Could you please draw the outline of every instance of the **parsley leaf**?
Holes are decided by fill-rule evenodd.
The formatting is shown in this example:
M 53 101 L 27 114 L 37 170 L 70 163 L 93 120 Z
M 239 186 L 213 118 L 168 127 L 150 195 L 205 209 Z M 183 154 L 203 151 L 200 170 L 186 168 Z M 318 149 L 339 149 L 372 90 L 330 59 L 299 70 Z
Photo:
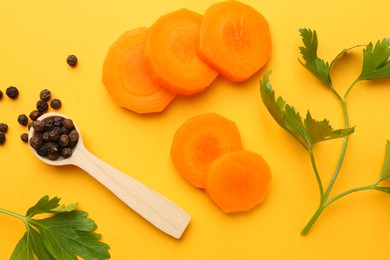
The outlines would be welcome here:
M 304 120 L 302 118 L 293 106 L 288 105 L 281 97 L 275 100 L 275 94 L 269 81 L 270 72 L 265 75 L 260 83 L 260 91 L 263 102 L 267 109 L 278 124 L 288 132 L 304 146 L 308 151 L 316 143 L 327 140 L 344 137 L 353 133 L 355 127 L 351 128 L 333 130 L 327 119 L 320 121 L 313 119 L 310 112 L 308 111 Z
M 60 212 L 65 212 L 74 210 L 77 206 L 79 204 L 75 203 L 70 205 L 66 207 L 63 205 L 59 206 L 59 203 L 60 199 L 56 197 L 53 198 L 49 200 L 49 196 L 44 196 L 35 205 L 29 209 L 28 210 L 26 214 L 27 217 L 32 217 L 37 214 L 47 213 Z
M 309 29 L 303 28 L 299 29 L 300 35 L 303 41 L 304 47 L 299 47 L 300 52 L 302 55 L 303 60 L 304 58 L 305 63 L 299 60 L 301 64 L 305 67 L 315 76 L 322 82 L 328 86 L 328 87 L 332 87 L 332 84 L 330 74 L 330 64 L 317 56 L 318 40 L 317 35 L 315 30 L 313 31 Z
M 111 257 L 108 252 L 109 246 L 99 240 L 102 236 L 93 232 L 97 227 L 94 221 L 86 217 L 88 213 L 80 210 L 75 210 L 77 203 L 71 204 L 69 206 L 59 205 L 60 198 L 55 197 L 50 200 L 48 196 L 44 196 L 32 207 L 27 211 L 26 216 L 22 216 L 15 213 L 10 214 L 19 218 L 24 221 L 27 230 L 16 246 L 10 258 L 11 260 L 42 259 L 77 259 L 78 256 L 84 259 L 107 259 Z M 34 215 L 48 213 L 52 216 L 40 219 L 33 219 Z M 4 209 L 3 212 L 8 214 Z
M 379 79 L 390 78 L 390 59 L 389 61 L 390 53 L 390 38 L 386 38 L 381 41 L 376 41 L 375 48 L 371 42 L 363 51 L 363 66 L 362 71 L 359 77 L 359 80 L 375 80 Z

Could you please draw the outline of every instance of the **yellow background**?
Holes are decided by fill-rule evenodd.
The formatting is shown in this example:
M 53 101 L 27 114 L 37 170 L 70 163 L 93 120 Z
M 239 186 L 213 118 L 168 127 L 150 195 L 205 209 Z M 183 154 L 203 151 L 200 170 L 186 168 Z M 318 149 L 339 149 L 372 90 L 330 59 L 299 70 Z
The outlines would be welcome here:
M 390 223 L 390 197 L 383 193 L 371 191 L 353 194 L 337 202 L 326 210 L 306 237 L 300 236 L 300 231 L 314 212 L 319 200 L 317 186 L 308 157 L 304 150 L 274 122 L 262 104 L 259 93 L 259 81 L 265 72 L 272 69 L 271 82 L 278 96 L 282 96 L 304 114 L 308 108 L 316 119 L 328 118 L 335 129 L 342 127 L 341 109 L 334 96 L 298 63 L 300 40 L 298 28 L 306 27 L 317 30 L 319 38 L 319 56 L 330 61 L 344 48 L 379 40 L 390 36 L 389 16 L 390 4 L 389 0 L 354 1 L 334 0 L 328 1 L 242 0 L 261 12 L 268 20 L 271 28 L 273 43 L 272 57 L 265 68 L 244 84 L 232 84 L 220 76 L 204 93 L 191 97 L 177 97 L 164 113 L 141 116 L 117 107 L 110 98 L 101 82 L 102 63 L 109 46 L 123 31 L 142 26 L 150 26 L 159 16 L 180 8 L 187 8 L 202 14 L 209 5 L 218 1 L 204 0 L 128 1 L 120 0 L 100 1 L 68 0 L 2 1 L 0 5 L 0 89 L 4 92 L 9 85 L 18 86 L 20 97 L 15 102 L 4 95 L 0 103 L 0 121 L 9 124 L 6 144 L 0 147 L 0 207 L 24 214 L 28 208 L 44 195 L 59 196 L 65 204 L 79 201 L 79 208 L 86 211 L 96 222 L 103 241 L 111 246 L 112 259 L 388 259 L 390 255 L 389 243 Z M 175 131 L 187 118 L 206 112 L 216 112 L 236 122 L 241 133 L 245 148 L 259 153 L 268 161 L 273 173 L 273 182 L 266 200 L 258 207 L 248 213 L 228 215 L 221 212 L 208 198 L 204 192 L 193 187 L 181 178 L 175 170 L 169 158 L 170 145 Z M 26 129 L 17 123 L 17 115 L 33 111 L 40 89 L 49 88 L 54 96 L 63 102 L 61 112 L 74 119 L 82 133 L 85 144 L 90 151 L 103 160 L 154 189 L 183 207 L 193 218 L 181 240 L 174 239 L 154 228 L 83 171 L 75 167 L 56 167 L 45 165 L 33 156 L 28 147 L 19 137 Z M 358 126 L 351 139 L 342 173 L 334 189 L 334 195 L 349 188 L 371 184 L 378 178 L 383 162 L 386 140 L 390 138 L 389 110 L 390 80 L 359 84 L 348 98 L 351 124 Z M 0 259 L 8 259 L 24 231 L 22 221 L 0 214 Z M 361 68 L 361 50 L 349 54 L 336 65 L 333 72 L 335 86 L 340 92 L 357 77 Z M 337 140 L 320 144 L 315 150 L 320 169 L 326 185 L 334 168 L 342 143 Z M 65 58 L 72 52 L 79 57 L 79 65 L 74 69 L 66 65 Z

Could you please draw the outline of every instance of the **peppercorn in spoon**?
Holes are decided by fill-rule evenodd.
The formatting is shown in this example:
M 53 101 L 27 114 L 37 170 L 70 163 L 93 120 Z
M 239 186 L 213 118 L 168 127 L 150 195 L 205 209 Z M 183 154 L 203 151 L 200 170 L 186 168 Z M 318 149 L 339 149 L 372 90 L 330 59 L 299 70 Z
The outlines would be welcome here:
M 88 151 L 84 146 L 79 129 L 73 123 L 68 117 L 58 113 L 47 113 L 39 117 L 29 132 L 29 142 L 33 152 L 40 160 L 48 164 L 56 166 L 67 165 L 75 165 L 87 172 L 107 188 L 132 209 L 147 220 L 156 227 L 166 233 L 178 239 L 179 239 L 185 230 L 189 222 L 191 217 L 180 207 L 145 185 L 114 168 L 101 160 Z M 57 152 L 61 151 L 62 155 Z

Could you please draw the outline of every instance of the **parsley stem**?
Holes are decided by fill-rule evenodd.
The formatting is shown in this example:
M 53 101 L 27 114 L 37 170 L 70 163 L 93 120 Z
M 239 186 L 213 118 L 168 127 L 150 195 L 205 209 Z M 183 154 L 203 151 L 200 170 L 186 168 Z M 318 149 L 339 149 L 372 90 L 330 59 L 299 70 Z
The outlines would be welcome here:
M 320 175 L 318 171 L 317 165 L 315 159 L 314 153 L 312 148 L 311 146 L 308 150 L 310 156 L 312 167 L 315 173 L 316 179 L 319 187 L 320 197 L 321 202 L 323 201 L 324 197 L 324 191 L 322 181 Z
M 377 184 L 376 182 L 375 184 L 351 189 L 343 192 L 335 196 L 327 201 L 323 206 L 323 207 L 327 207 L 328 206 L 337 200 L 351 193 L 358 192 L 358 191 L 362 191 L 366 190 L 375 189 L 375 188 Z
M 306 235 L 311 228 L 314 224 L 325 208 L 322 203 L 320 205 L 314 214 L 306 225 L 301 232 L 301 235 Z
M 344 100 L 346 100 L 349 94 L 357 83 L 360 82 L 360 78 L 359 78 L 355 80 L 350 86 L 346 92 L 344 96 Z
M 0 213 L 2 213 L 19 219 L 23 221 L 27 229 L 29 228 L 28 225 L 26 218 L 26 217 L 17 213 L 13 212 L 3 209 L 0 208 Z
M 327 201 L 322 201 L 316 211 L 311 218 L 304 228 L 302 229 L 301 234 L 302 235 L 306 235 L 311 228 L 317 220 L 323 211 L 324 209 L 337 200 L 349 194 L 360 191 L 369 190 L 375 189 L 378 183 L 378 182 L 372 185 L 355 188 L 345 191 L 335 196 Z

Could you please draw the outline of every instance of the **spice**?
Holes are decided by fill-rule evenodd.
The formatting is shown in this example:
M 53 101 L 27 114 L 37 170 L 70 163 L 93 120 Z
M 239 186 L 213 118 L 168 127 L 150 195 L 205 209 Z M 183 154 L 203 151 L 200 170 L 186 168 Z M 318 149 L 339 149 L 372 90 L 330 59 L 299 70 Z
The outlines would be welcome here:
M 0 89 L 0 99 L 2 99 L 3 95 L 3 93 Z
M 39 133 L 43 132 L 43 131 L 45 127 L 45 125 L 43 121 L 38 120 L 34 122 L 33 122 L 32 126 L 35 131 Z
M 18 122 L 22 125 L 26 126 L 28 123 L 28 117 L 24 114 L 22 114 L 18 116 Z
M 68 145 L 70 141 L 70 139 L 68 135 L 64 134 L 62 134 L 59 139 L 59 142 L 60 146 L 64 147 L 68 146 Z
M 69 55 L 66 60 L 69 66 L 74 67 L 76 66 L 78 62 L 78 58 L 75 55 L 71 54 L 73 55 Z
M 61 157 L 66 158 L 70 157 L 72 155 L 73 149 L 76 145 L 79 139 L 79 134 L 74 125 L 72 120 L 63 118 L 64 117 L 57 116 L 53 117 L 50 117 L 43 120 L 36 120 L 32 126 L 35 131 L 33 136 L 29 141 L 31 146 L 36 150 L 39 155 L 47 158 L 50 160 L 56 160 Z
M 62 102 L 58 99 L 52 99 L 50 102 L 50 106 L 54 109 L 58 109 L 62 106 Z
M 63 125 L 66 129 L 70 129 L 74 128 L 74 125 L 72 120 L 70 119 L 64 119 L 63 121 Z
M 72 130 L 69 134 L 69 136 L 70 142 L 74 143 L 78 141 L 79 135 L 77 131 L 76 130 Z
M 29 115 L 30 119 L 34 121 L 38 119 L 43 113 L 41 111 L 37 110 L 33 110 Z
M 8 125 L 4 123 L 0 123 L 0 132 L 2 133 L 6 133 L 8 129 Z
M 21 136 L 21 139 L 22 141 L 27 143 L 28 141 L 28 134 L 27 133 L 23 133 Z
M 72 150 L 73 152 L 72 148 L 68 147 L 66 147 L 62 149 L 61 154 L 64 158 L 69 158 L 72 154 Z
M 16 99 L 19 93 L 18 89 L 16 87 L 12 86 L 8 87 L 6 90 L 6 94 L 9 98 L 14 99 Z
M 4 134 L 5 133 L 0 133 L 0 144 L 3 144 L 5 142 L 6 138 Z
M 37 110 L 42 112 L 46 112 L 48 109 L 48 105 L 46 101 L 41 99 L 42 100 L 37 101 L 36 106 Z
M 42 143 L 42 139 L 37 135 L 35 135 L 31 137 L 29 141 L 31 146 L 35 149 L 37 150 L 41 147 Z
M 51 94 L 50 90 L 46 89 L 45 89 L 41 91 L 40 94 L 40 99 L 46 101 L 50 100 L 51 96 Z

